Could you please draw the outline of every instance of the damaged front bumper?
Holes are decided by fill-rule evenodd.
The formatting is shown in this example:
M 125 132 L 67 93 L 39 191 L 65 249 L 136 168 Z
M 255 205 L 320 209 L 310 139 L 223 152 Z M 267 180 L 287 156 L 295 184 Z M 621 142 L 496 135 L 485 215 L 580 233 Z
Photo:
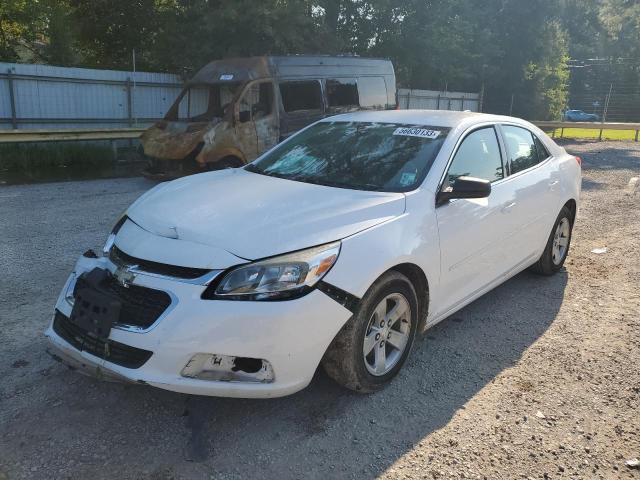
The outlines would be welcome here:
M 85 374 L 110 380 L 135 382 L 183 393 L 244 398 L 266 398 L 288 395 L 308 386 L 324 353 L 338 331 L 351 316 L 351 312 L 321 291 L 315 290 L 296 300 L 274 302 L 211 300 L 202 300 L 201 295 L 207 285 L 138 271 L 129 286 L 163 292 L 170 297 L 171 303 L 153 323 L 144 329 L 115 324 L 106 340 L 110 345 L 106 350 L 81 332 L 64 333 L 55 323 L 56 314 L 46 332 L 53 356 Z M 75 282 L 83 273 L 99 268 L 115 273 L 117 266 L 107 257 L 89 258 L 82 256 L 58 298 L 55 308 L 62 322 L 71 315 Z M 117 348 L 150 353 L 141 364 L 122 361 Z M 79 347 L 83 341 L 91 341 L 90 349 Z M 102 354 L 110 349 L 112 355 Z

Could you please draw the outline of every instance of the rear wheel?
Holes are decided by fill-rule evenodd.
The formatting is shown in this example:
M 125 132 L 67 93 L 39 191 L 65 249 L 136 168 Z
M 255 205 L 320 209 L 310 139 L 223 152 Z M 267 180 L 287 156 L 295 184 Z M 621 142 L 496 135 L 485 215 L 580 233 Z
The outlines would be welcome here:
M 531 267 L 531 270 L 542 275 L 551 275 L 557 272 L 562 268 L 567 256 L 571 239 L 573 224 L 573 216 L 570 210 L 565 206 L 561 211 L 557 218 L 547 242 L 545 249 L 538 262 Z
M 325 354 L 322 364 L 329 376 L 345 387 L 363 393 L 373 392 L 383 387 L 397 374 L 406 360 L 414 340 L 417 325 L 418 309 L 416 292 L 410 281 L 403 275 L 397 272 L 388 272 L 375 282 L 363 298 L 358 310 L 337 335 Z

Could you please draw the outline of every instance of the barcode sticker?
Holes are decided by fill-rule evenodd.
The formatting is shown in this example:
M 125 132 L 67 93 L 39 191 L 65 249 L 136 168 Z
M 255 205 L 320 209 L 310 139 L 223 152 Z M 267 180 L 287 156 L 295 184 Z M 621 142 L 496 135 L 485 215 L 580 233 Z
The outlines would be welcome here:
M 408 136 L 424 138 L 431 139 L 435 139 L 440 135 L 441 131 L 427 129 L 406 127 L 401 127 L 396 129 L 393 133 L 393 135 Z

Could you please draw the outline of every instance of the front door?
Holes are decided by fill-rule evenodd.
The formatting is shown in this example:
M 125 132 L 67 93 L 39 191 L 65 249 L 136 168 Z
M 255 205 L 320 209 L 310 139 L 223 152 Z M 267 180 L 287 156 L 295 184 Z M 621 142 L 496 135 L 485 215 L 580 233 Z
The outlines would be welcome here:
M 442 307 L 436 315 L 444 314 L 477 293 L 512 267 L 514 259 L 509 253 L 508 238 L 515 228 L 512 209 L 515 201 L 513 189 L 505 177 L 501 151 L 494 126 L 489 126 L 474 130 L 465 137 L 457 149 L 443 182 L 444 189 L 461 176 L 469 176 L 492 181 L 490 197 L 479 199 L 455 199 L 437 207 L 436 212 L 440 240 L 441 268 Z
M 238 141 L 248 163 L 259 155 L 276 144 L 279 137 L 277 111 L 274 107 L 274 86 L 272 81 L 256 81 L 247 86 L 238 103 L 236 121 L 236 133 Z

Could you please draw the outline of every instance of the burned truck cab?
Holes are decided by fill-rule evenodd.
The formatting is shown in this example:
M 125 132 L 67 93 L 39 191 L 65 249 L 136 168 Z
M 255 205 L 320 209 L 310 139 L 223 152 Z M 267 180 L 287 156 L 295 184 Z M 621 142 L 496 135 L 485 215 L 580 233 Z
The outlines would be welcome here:
M 396 87 L 393 66 L 389 60 L 346 57 L 307 56 L 298 55 L 282 57 L 253 57 L 214 61 L 204 67 L 189 81 L 163 119 L 144 132 L 140 139 L 149 164 L 144 173 L 149 178 L 164 180 L 205 171 L 241 166 L 250 162 L 288 136 L 302 128 L 326 116 L 361 109 L 387 109 L 396 107 Z

